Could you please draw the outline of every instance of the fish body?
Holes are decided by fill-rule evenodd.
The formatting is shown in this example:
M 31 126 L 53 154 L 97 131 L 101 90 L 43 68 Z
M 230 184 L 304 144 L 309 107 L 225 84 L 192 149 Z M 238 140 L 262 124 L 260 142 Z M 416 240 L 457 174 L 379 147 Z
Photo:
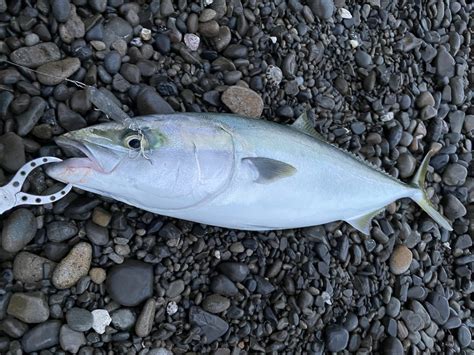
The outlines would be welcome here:
M 229 114 L 193 113 L 145 116 L 134 118 L 136 129 L 132 130 L 116 123 L 107 123 L 68 133 L 57 140 L 58 145 L 79 149 L 86 157 L 69 159 L 46 170 L 51 177 L 82 189 L 110 197 L 151 212 L 211 225 L 244 230 L 267 230 L 303 227 L 344 220 L 367 235 L 372 217 L 387 205 L 398 199 L 408 197 L 413 199 L 439 223 L 450 230 L 450 224 L 431 205 L 422 187 L 429 159 L 424 160 L 413 184 L 406 184 L 354 156 L 318 138 L 303 114 L 292 127 L 261 120 L 251 119 Z

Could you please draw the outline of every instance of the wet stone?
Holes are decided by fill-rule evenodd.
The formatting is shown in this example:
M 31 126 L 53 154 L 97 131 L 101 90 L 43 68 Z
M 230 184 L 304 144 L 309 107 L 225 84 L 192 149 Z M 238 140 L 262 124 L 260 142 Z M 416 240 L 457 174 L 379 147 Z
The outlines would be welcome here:
M 10 315 L 28 324 L 35 323 L 40 323 L 46 321 L 49 317 L 50 314 L 46 296 L 39 292 L 34 292 L 30 293 L 14 293 L 11 297 L 8 305 L 7 312 Z
M 437 74 L 442 77 L 448 77 L 450 78 L 454 76 L 455 70 L 455 61 L 451 54 L 447 51 L 445 47 L 441 46 L 438 50 L 437 56 L 436 59 L 436 66 Z
M 7 251 L 14 253 L 19 251 L 29 243 L 35 236 L 37 229 L 37 223 L 35 217 L 31 211 L 25 208 L 21 208 L 13 211 L 5 220 L 2 231 L 2 248 Z
M 53 15 L 58 22 L 66 22 L 69 16 L 71 8 L 71 5 L 69 0 L 53 0 L 51 6 Z
M 431 292 L 425 302 L 424 305 L 428 312 L 432 320 L 436 322 L 439 325 L 443 325 L 448 319 L 450 310 L 449 309 L 449 305 L 448 301 L 445 297 L 440 294 L 436 292 Z
M 106 282 L 106 289 L 111 298 L 118 303 L 124 306 L 136 306 L 153 295 L 153 269 L 151 265 L 140 261 L 132 260 L 126 260 L 123 264 L 112 267 L 108 274 Z
M 326 346 L 328 351 L 335 352 L 342 351 L 347 347 L 349 339 L 349 335 L 348 331 L 344 328 L 337 325 L 327 326 L 325 333 L 325 340 Z
M 48 259 L 34 254 L 26 251 L 22 251 L 16 255 L 13 265 L 13 274 L 15 279 L 19 281 L 24 282 L 30 283 L 37 282 L 50 277 L 54 268 L 56 264 Z
M 249 273 L 250 270 L 249 270 L 248 266 L 242 263 L 234 262 L 225 262 L 218 265 L 218 270 L 225 275 L 231 280 L 235 282 L 241 282 L 246 278 Z
M 467 168 L 460 164 L 455 163 L 447 166 L 443 174 L 443 182 L 448 185 L 453 186 L 459 186 L 463 185 L 466 180 L 467 174 Z
M 155 300 L 151 298 L 145 304 L 137 320 L 135 327 L 135 333 L 140 337 L 146 337 L 151 331 L 153 326 L 156 309 L 156 304 Z
M 81 64 L 80 60 L 77 58 L 67 58 L 62 60 L 48 63 L 44 64 L 37 68 L 38 72 L 37 78 L 40 83 L 46 85 L 57 85 L 62 82 L 73 74 L 80 68 Z
M 231 297 L 235 296 L 238 292 L 238 290 L 234 283 L 227 277 L 223 275 L 216 275 L 211 281 L 211 283 L 210 287 L 213 292 L 221 295 Z
M 180 279 L 174 281 L 169 284 L 167 289 L 166 290 L 166 296 L 172 298 L 174 298 L 178 296 L 184 291 L 185 287 L 184 281 Z
M 8 132 L 0 137 L 0 146 L 3 147 L 3 154 L 0 154 L 0 167 L 10 172 L 15 172 L 19 170 L 23 165 L 26 161 L 25 154 L 25 150 L 24 143 L 21 137 L 12 132 Z
M 30 105 L 27 110 L 20 115 L 16 116 L 17 126 L 17 134 L 20 136 L 24 136 L 28 134 L 38 122 L 42 116 L 44 111 L 46 107 L 46 101 L 40 97 L 36 96 L 31 99 Z
M 217 316 L 207 312 L 198 307 L 192 307 L 189 312 L 189 320 L 191 324 L 198 327 L 201 331 L 200 333 L 201 337 L 205 337 L 205 343 L 209 344 L 213 342 L 225 334 L 229 328 L 229 324 L 224 320 Z
M 331 0 L 311 0 L 307 2 L 307 3 L 314 15 L 319 18 L 324 20 L 328 19 L 332 17 L 334 12 L 335 12 L 335 6 L 333 1 Z
M 136 317 L 134 313 L 130 309 L 122 308 L 121 308 L 111 314 L 112 322 L 112 326 L 117 329 L 120 330 L 127 330 L 131 329 L 134 325 L 136 321 Z
M 92 325 L 93 319 L 91 312 L 85 309 L 75 307 L 70 309 L 66 313 L 66 319 L 67 323 L 71 329 L 76 331 L 85 332 L 91 329 Z
M 405 353 L 404 348 L 402 343 L 398 338 L 392 337 L 387 337 L 383 342 L 383 354 L 388 355 L 404 355 Z
M 46 232 L 49 240 L 55 242 L 62 242 L 71 238 L 75 236 L 78 232 L 78 228 L 72 222 L 60 221 L 53 221 L 47 225 Z
M 230 307 L 230 303 L 229 299 L 223 296 L 216 294 L 212 294 L 205 298 L 202 303 L 202 308 L 206 311 L 215 314 L 221 313 L 228 309 Z
M 76 354 L 82 346 L 86 344 L 86 339 L 83 333 L 73 330 L 67 325 L 63 325 L 60 329 L 59 338 L 59 342 L 62 349 L 71 353 Z
M 28 331 L 23 337 L 21 341 L 22 347 L 25 352 L 32 352 L 50 348 L 58 344 L 59 344 L 59 333 L 61 325 L 61 321 L 56 320 L 52 320 L 40 324 L 33 328 Z
M 16 50 L 11 53 L 10 59 L 17 64 L 29 67 L 30 68 L 36 68 L 46 63 L 59 60 L 61 56 L 59 48 L 56 44 L 51 42 L 45 43 L 40 43 L 34 46 L 28 47 L 23 47 Z

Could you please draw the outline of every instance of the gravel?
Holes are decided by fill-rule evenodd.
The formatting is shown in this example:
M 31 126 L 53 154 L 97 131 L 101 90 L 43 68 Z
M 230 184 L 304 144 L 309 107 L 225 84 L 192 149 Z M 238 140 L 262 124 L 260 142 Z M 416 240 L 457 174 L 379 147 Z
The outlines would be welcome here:
M 3 214 L 0 256 L 0 353 L 131 353 L 157 355 L 189 353 L 297 353 L 320 354 L 326 352 L 406 354 L 411 353 L 469 353 L 473 350 L 472 329 L 474 178 L 471 160 L 474 126 L 471 47 L 473 5 L 464 1 L 440 2 L 425 6 L 412 2 L 396 3 L 371 0 L 361 3 L 326 0 L 254 1 L 207 0 L 190 2 L 182 1 L 64 0 L 17 2 L 0 1 L 0 179 L 4 186 L 25 162 L 43 155 L 64 156 L 53 140 L 62 133 L 109 120 L 113 114 L 121 117 L 179 112 L 216 112 L 239 113 L 288 125 L 306 111 L 317 132 L 334 145 L 360 156 L 408 184 L 429 149 L 437 151 L 430 163 L 425 183 L 432 204 L 453 223 L 453 232 L 442 229 L 409 199 L 399 199 L 374 218 L 369 236 L 362 235 L 342 221 L 296 230 L 257 232 L 229 230 L 163 217 L 78 189 L 52 205 L 20 207 Z M 38 168 L 25 183 L 25 191 L 40 195 L 58 187 Z M 117 105 L 105 114 L 94 107 L 100 92 Z M 93 86 L 97 91 L 77 86 L 66 78 Z M 44 73 L 39 74 L 7 63 L 4 59 Z

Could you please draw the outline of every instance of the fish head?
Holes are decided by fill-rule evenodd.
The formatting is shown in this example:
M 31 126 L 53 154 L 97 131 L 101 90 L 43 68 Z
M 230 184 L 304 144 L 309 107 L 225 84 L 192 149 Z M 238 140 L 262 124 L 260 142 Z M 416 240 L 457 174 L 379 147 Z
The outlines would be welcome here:
M 115 122 L 105 123 L 70 132 L 56 138 L 56 142 L 71 158 L 49 166 L 46 171 L 49 176 L 65 183 L 69 183 L 81 189 L 107 196 L 149 210 L 161 208 L 183 208 L 193 205 L 215 193 L 230 178 L 233 158 L 232 146 L 226 133 L 213 126 L 203 128 L 202 123 L 187 119 L 169 119 L 158 116 L 144 119 L 134 119 L 137 125 L 132 129 Z

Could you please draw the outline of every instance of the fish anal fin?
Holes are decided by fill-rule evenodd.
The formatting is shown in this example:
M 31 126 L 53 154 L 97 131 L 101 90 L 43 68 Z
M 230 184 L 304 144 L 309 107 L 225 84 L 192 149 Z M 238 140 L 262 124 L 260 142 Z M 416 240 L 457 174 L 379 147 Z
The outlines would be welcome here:
M 324 137 L 315 130 L 312 123 L 309 118 L 306 111 L 304 111 L 296 120 L 292 125 L 291 123 L 291 127 L 299 131 L 318 139 L 325 141 Z
M 385 209 L 385 208 L 378 209 L 370 212 L 363 215 L 348 219 L 345 220 L 345 222 L 349 223 L 352 227 L 365 234 L 365 235 L 369 235 L 370 233 L 371 222 L 373 218 L 374 217 Z
M 297 170 L 295 167 L 287 163 L 277 160 L 269 158 L 261 157 L 247 157 L 242 159 L 242 163 L 247 163 L 255 170 L 256 174 L 255 182 L 263 184 L 267 184 L 278 180 L 284 178 L 289 177 L 295 174 Z

